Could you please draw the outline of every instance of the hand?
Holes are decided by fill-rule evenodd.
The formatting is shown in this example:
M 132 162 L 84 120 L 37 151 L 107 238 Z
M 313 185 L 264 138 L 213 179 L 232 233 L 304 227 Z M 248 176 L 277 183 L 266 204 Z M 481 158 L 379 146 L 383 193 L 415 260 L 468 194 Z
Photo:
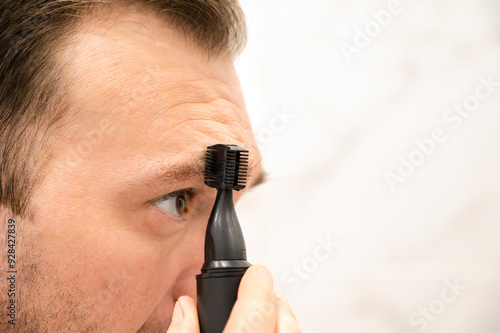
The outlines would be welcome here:
M 261 265 L 254 265 L 248 269 L 242 279 L 238 292 L 238 298 L 234 306 L 227 324 L 224 330 L 225 333 L 237 333 L 241 332 L 248 333 L 254 332 L 267 333 L 292 333 L 301 332 L 292 310 L 282 295 L 273 291 L 273 282 L 271 274 L 267 268 Z M 199 333 L 199 328 L 197 311 L 195 301 L 191 298 L 187 296 L 180 297 L 175 306 L 171 325 L 166 333 Z

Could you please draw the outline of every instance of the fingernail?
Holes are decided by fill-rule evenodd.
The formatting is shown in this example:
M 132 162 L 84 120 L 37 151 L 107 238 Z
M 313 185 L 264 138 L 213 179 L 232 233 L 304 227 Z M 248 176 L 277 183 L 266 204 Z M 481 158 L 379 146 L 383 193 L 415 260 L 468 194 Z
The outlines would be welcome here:
M 172 323 L 179 323 L 183 321 L 183 314 L 182 310 L 178 301 L 175 304 L 172 319 Z
M 272 284 L 273 280 L 272 276 L 270 272 L 265 266 L 261 266 L 257 271 L 259 274 L 260 275 L 270 283 Z

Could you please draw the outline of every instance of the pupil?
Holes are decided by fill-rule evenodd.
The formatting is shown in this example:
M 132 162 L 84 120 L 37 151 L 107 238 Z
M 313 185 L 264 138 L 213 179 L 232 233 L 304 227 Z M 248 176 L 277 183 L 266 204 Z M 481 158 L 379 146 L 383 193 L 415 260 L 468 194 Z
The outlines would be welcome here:
M 176 203 L 177 209 L 179 213 L 182 213 L 185 207 L 185 199 L 181 196 L 179 196 Z

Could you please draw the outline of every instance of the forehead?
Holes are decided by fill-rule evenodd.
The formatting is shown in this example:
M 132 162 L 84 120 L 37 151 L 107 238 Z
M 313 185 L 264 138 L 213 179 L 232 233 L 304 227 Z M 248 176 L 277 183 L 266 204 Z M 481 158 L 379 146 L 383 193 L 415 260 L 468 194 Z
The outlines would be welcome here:
M 216 143 L 235 143 L 251 150 L 255 144 L 246 112 L 238 80 L 230 58 L 223 56 L 208 57 L 180 33 L 172 29 L 161 19 L 152 14 L 139 11 L 116 11 L 111 17 L 91 20 L 81 25 L 60 55 L 69 84 L 66 88 L 75 120 L 75 132 L 80 127 L 92 128 L 102 120 L 112 124 L 113 135 L 99 147 L 104 150 L 106 145 L 120 145 L 125 150 L 143 146 L 175 155 L 182 153 L 197 153 L 200 148 Z

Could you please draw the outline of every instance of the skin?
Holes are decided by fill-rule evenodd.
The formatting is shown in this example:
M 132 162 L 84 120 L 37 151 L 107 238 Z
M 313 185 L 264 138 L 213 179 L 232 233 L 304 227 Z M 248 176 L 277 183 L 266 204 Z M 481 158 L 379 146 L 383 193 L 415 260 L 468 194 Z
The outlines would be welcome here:
M 175 304 L 179 304 L 169 332 L 198 332 L 195 298 L 195 276 L 202 266 L 204 237 L 207 221 L 217 193 L 203 184 L 204 154 L 206 146 L 218 143 L 233 143 L 250 150 L 250 168 L 247 184 L 251 186 L 261 178 L 260 157 L 245 108 L 239 83 L 229 56 L 220 55 L 211 57 L 154 15 L 140 11 L 117 11 L 103 18 L 86 20 L 57 56 L 64 66 L 67 92 L 71 107 L 64 125 L 56 132 L 45 177 L 32 198 L 34 216 L 32 220 L 17 220 L 22 238 L 18 240 L 19 270 L 18 331 L 77 332 L 166 332 L 171 322 Z M 246 328 L 248 332 L 299 331 L 293 313 L 284 299 L 275 295 L 269 271 L 257 265 L 249 269 L 242 282 L 237 302 L 227 327 L 230 333 L 248 324 L 249 314 L 254 313 L 256 304 L 270 304 L 271 308 L 262 315 L 262 319 Z M 171 192 L 191 188 L 197 195 L 184 197 L 186 205 L 180 216 L 155 204 L 157 199 Z M 245 191 L 235 192 L 236 203 Z M 3 219 L 9 214 L 2 208 Z

